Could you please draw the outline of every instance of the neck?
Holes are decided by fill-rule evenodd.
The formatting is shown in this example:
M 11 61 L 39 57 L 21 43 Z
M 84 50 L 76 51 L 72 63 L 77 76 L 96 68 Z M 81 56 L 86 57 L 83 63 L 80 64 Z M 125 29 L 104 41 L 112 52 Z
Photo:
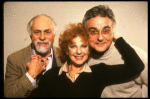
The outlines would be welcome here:
M 77 73 L 82 69 L 84 65 L 80 66 L 75 66 L 72 64 L 71 63 L 68 67 L 68 72 L 71 77 L 74 77 L 76 74 Z
M 97 59 L 103 56 L 104 54 L 108 49 L 106 51 L 102 52 L 98 52 L 93 49 L 91 49 L 91 51 L 90 56 L 96 59 Z
M 76 73 L 80 71 L 81 70 L 83 66 L 81 67 L 77 67 L 73 65 L 69 65 L 69 71 L 76 72 Z
M 108 49 L 103 52 L 98 52 L 94 49 L 91 48 L 90 58 L 91 57 L 95 59 L 98 59 L 105 55 L 108 51 L 110 48 L 110 46 Z

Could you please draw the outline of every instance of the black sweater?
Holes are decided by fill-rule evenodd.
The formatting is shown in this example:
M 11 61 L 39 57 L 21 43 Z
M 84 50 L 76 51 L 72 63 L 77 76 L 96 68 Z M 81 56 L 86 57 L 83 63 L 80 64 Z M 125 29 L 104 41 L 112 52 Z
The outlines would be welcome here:
M 41 77 L 39 84 L 37 89 L 33 90 L 29 97 L 95 97 L 99 98 L 100 97 L 102 92 L 106 85 L 107 86 L 113 84 L 125 82 L 126 81 L 132 77 L 136 75 L 141 73 L 141 72 L 144 68 L 144 64 L 136 53 L 133 48 L 131 48 L 129 44 L 126 43 L 123 39 L 124 38 L 120 38 L 116 40 L 115 45 L 116 47 L 119 51 L 124 59 L 125 63 L 126 64 L 122 64 L 114 65 L 110 66 L 103 63 L 91 66 L 90 67 L 92 71 L 91 73 L 83 72 L 81 73 L 75 81 L 74 83 L 67 77 L 65 72 L 64 72 L 60 75 L 58 75 L 60 68 L 61 67 L 55 67 L 45 73 L 45 75 Z

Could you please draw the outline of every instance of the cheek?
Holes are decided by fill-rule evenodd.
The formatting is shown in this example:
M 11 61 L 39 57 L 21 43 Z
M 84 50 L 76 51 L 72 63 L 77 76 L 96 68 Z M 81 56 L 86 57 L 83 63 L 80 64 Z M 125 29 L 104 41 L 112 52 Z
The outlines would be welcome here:
M 94 46 L 94 45 L 96 41 L 97 40 L 91 39 L 89 37 L 89 44 L 90 46 Z
M 112 42 L 113 38 L 114 37 L 108 37 L 110 38 L 106 38 L 107 44 L 107 46 L 110 46 Z
M 68 50 L 69 56 L 71 56 L 76 53 L 75 49 L 70 49 Z
M 90 34 L 89 36 L 89 40 L 94 40 L 96 38 L 93 38 Z
M 83 50 L 82 51 L 85 56 L 85 59 L 87 59 L 89 54 L 89 48 L 87 48 Z
M 90 53 L 89 52 L 89 48 L 85 48 L 87 49 L 83 49 L 83 53 L 86 54 Z
M 113 39 L 113 33 L 112 33 L 105 38 L 110 41 Z
M 75 56 L 74 58 L 74 53 L 70 52 L 69 53 L 69 58 L 70 60 L 74 60 Z
M 89 37 L 89 43 L 97 42 L 96 41 L 97 39 L 90 36 Z
M 35 42 L 40 39 L 37 38 L 39 37 L 36 37 L 32 36 L 31 39 L 33 44 L 35 45 Z
M 56 36 L 52 35 L 54 36 L 48 36 L 46 39 L 51 42 L 54 42 L 54 37 Z

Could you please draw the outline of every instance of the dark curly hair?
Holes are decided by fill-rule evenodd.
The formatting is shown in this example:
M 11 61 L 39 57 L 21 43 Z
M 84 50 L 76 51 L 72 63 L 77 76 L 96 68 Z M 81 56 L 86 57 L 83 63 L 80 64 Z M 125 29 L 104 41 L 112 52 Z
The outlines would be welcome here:
M 108 5 L 100 5 L 96 6 L 88 10 L 85 14 L 83 19 L 82 24 L 84 24 L 86 28 L 86 23 L 89 19 L 99 16 L 103 17 L 107 17 L 112 20 L 113 24 L 113 26 L 115 26 L 116 22 L 114 14 L 112 10 L 113 9 L 110 9 Z
M 61 33 L 59 39 L 60 54 L 60 56 L 63 62 L 64 60 L 64 62 L 67 61 L 69 62 L 70 61 L 68 55 L 66 53 L 68 50 L 68 45 L 71 44 L 72 40 L 76 37 L 80 36 L 82 39 L 82 41 L 86 43 L 87 45 L 88 43 L 88 37 L 89 39 L 88 33 L 87 33 L 85 28 L 83 24 L 82 26 L 82 23 L 76 23 L 78 24 L 75 23 L 71 24 L 71 23 L 67 25 L 64 31 L 64 32 Z

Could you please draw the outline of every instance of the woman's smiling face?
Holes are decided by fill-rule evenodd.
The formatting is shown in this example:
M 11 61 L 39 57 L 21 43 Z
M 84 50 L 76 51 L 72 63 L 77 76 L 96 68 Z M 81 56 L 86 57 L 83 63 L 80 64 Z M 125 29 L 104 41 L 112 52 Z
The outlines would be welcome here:
M 74 38 L 73 37 L 71 44 L 68 45 L 68 52 L 70 60 L 70 63 L 74 65 L 75 66 L 83 66 L 85 62 L 88 58 L 89 51 L 89 47 L 88 43 L 83 42 L 86 41 L 81 38 L 83 37 L 78 36 Z

